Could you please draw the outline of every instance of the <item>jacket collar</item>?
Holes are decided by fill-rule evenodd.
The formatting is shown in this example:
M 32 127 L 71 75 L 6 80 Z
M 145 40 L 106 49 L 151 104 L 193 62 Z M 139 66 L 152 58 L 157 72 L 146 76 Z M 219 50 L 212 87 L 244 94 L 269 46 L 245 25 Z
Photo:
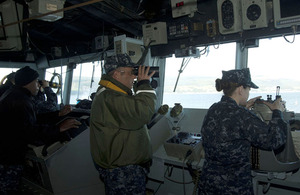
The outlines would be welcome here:
M 238 105 L 235 100 L 230 97 L 223 95 L 221 99 L 222 102 L 230 103 L 233 104 Z
M 21 86 L 17 86 L 15 85 L 11 87 L 13 88 L 23 92 L 25 94 L 30 97 L 32 96 L 31 92 L 27 89 Z
M 130 89 L 118 81 L 107 75 L 102 75 L 101 80 L 100 79 L 99 85 L 100 85 L 106 88 L 112 89 L 112 90 L 120 92 L 125 94 L 132 95 L 132 93 L 131 89 Z

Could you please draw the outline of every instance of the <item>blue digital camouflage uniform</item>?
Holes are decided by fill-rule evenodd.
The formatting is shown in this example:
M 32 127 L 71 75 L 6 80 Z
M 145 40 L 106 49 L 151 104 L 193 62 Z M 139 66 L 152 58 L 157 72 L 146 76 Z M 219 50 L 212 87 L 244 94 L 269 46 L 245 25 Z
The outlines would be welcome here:
M 204 120 L 203 125 L 201 130 L 206 161 L 203 167 L 199 187 L 200 194 L 216 195 L 220 194 L 225 195 L 230 195 L 234 194 L 241 195 L 248 195 L 253 194 L 253 189 L 251 173 L 250 153 L 251 145 L 262 149 L 269 150 L 275 149 L 283 145 L 286 141 L 287 129 L 287 125 L 283 119 L 281 111 L 277 110 L 273 110 L 272 120 L 267 124 L 262 121 L 248 110 L 245 108 L 237 105 L 235 101 L 229 97 L 223 96 L 220 102 L 213 104 L 210 108 Z
M 108 57 L 104 66 L 107 74 L 103 74 L 99 83 L 100 85 L 93 100 L 91 108 L 90 129 L 91 154 L 98 170 L 101 178 L 105 185 L 105 190 L 107 195 L 145 195 L 146 191 L 146 177 L 152 160 L 152 150 L 150 137 L 147 126 L 155 112 L 156 95 L 155 91 L 151 86 L 149 80 L 141 80 L 136 84 L 135 95 L 132 90 L 119 81 L 113 78 L 109 73 L 118 67 L 132 67 L 136 65 L 131 62 L 129 55 L 117 55 Z
M 19 165 L 9 165 L 5 166 L 0 164 L 0 176 L 1 174 L 0 181 L 0 194 L 5 194 L 9 192 L 11 194 L 17 193 L 20 189 L 18 189 L 18 188 L 20 181 L 20 175 L 21 175 L 23 170 L 23 166 Z
M 33 100 L 36 108 L 36 112 L 39 114 L 44 113 L 57 111 L 58 110 L 57 105 L 57 96 L 50 87 L 45 87 L 44 90 L 44 92 L 42 92 L 39 90 L 37 95 L 33 97 Z M 46 94 L 46 98 L 45 96 Z
M 98 169 L 100 176 L 101 180 L 106 184 L 105 187 L 105 194 L 108 195 L 145 195 L 146 187 L 146 177 L 149 171 L 148 169 L 143 167 L 139 165 L 130 165 L 116 168 L 112 169 L 108 169 L 100 168 L 102 167 L 96 165 L 97 170 Z

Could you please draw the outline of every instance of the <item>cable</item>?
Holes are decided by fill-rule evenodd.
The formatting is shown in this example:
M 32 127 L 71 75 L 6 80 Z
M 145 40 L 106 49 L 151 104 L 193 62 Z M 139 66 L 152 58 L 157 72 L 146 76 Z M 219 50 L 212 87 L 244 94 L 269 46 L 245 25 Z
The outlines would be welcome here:
M 286 38 L 287 34 L 284 34 L 283 36 L 285 40 L 289 43 L 294 43 L 297 30 L 297 26 L 295 25 L 291 27 L 293 31 L 293 39 L 294 40 L 290 41 Z
M 197 171 L 195 180 L 194 184 L 193 195 L 196 195 L 198 187 L 199 180 L 200 178 L 200 171 L 198 170 L 197 169 L 196 173 Z
M 199 51 L 200 55 L 200 56 L 205 54 L 207 51 L 208 46 L 206 46 L 201 50 Z
M 155 195 L 157 193 L 160 188 L 162 184 L 161 182 L 158 187 L 154 193 L 152 194 Z
M 182 169 L 183 181 L 183 185 L 184 195 L 186 195 L 185 183 L 184 168 L 184 164 L 186 159 L 192 154 L 192 150 L 188 150 L 186 154 L 184 160 L 183 158 Z
M 184 182 L 177 181 L 170 178 L 169 177 L 171 176 L 172 172 L 171 170 L 171 173 L 168 174 L 168 178 L 166 175 L 166 174 L 169 170 L 169 165 L 164 175 L 164 178 L 172 182 L 179 184 L 189 184 L 193 183 L 193 181 L 182 183 Z M 173 170 L 173 165 L 172 168 Z
M 192 167 L 192 165 L 193 159 L 189 159 L 186 164 L 188 168 L 188 170 L 192 178 L 194 183 L 193 194 L 194 195 L 198 194 L 197 193 L 199 180 L 200 178 L 201 170 L 199 169 L 194 170 Z M 200 158 L 195 166 L 195 167 L 199 167 L 198 166 L 201 160 Z
M 186 195 L 185 183 L 184 170 L 184 163 L 185 159 L 184 158 L 182 168 L 183 182 L 183 187 L 184 195 Z

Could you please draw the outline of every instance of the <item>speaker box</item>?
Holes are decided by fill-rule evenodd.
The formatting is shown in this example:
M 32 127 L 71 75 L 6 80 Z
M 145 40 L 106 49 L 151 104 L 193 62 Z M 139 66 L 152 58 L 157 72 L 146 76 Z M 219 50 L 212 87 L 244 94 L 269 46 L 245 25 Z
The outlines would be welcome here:
M 267 27 L 268 25 L 266 7 L 266 0 L 242 0 L 242 24 L 243 30 L 247 30 L 259 28 Z
M 239 0 L 218 0 L 217 3 L 218 16 L 219 32 L 222 34 L 227 34 L 234 33 L 242 31 L 242 27 L 241 10 L 241 1 Z

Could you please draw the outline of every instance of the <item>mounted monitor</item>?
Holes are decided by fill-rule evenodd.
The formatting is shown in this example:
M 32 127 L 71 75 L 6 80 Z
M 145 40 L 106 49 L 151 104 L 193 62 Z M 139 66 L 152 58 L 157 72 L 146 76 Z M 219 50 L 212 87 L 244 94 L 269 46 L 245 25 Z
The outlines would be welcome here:
M 22 29 L 23 24 L 17 22 L 23 19 L 23 5 L 19 4 L 12 0 L 8 0 L 0 4 L 0 11 L 1 21 L 0 26 L 1 24 L 0 31 L 0 52 L 13 51 L 20 51 L 23 49 L 22 44 L 21 36 L 23 31 Z
M 300 25 L 300 1 L 298 0 L 273 0 L 274 20 L 275 29 L 276 28 L 282 28 L 289 27 L 297 25 Z

